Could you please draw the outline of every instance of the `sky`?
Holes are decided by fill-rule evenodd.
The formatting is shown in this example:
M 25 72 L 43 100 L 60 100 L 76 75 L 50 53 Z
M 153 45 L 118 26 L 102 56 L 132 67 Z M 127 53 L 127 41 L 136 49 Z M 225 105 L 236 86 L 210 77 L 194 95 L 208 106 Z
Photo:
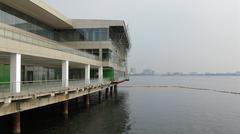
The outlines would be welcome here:
M 231 72 L 240 71 L 240 0 L 46 0 L 47 3 L 56 8 L 62 13 L 68 17 L 74 19 L 110 19 L 125 20 L 128 25 L 133 47 L 131 48 L 128 60 L 129 68 L 136 68 L 139 73 L 144 69 L 154 69 L 157 73 L 174 72 Z

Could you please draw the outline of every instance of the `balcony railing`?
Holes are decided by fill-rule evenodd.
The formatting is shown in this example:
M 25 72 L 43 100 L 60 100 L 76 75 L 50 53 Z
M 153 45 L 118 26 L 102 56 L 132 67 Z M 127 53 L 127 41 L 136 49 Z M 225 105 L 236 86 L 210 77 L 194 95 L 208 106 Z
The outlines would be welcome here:
M 96 60 L 99 60 L 99 57 L 95 56 L 85 52 L 78 50 L 67 47 L 64 46 L 59 44 L 58 42 L 47 39 L 46 39 L 31 35 L 30 33 L 15 31 L 9 28 L 0 26 L 0 36 L 6 38 L 19 41 L 22 42 L 34 45 L 39 46 L 56 50 L 64 52 L 69 53 L 80 56 Z
M 11 90 L 11 86 L 15 85 L 17 83 L 15 82 L 12 83 L 8 82 L 0 82 L 0 98 L 12 96 L 17 95 L 27 95 L 39 93 L 47 93 L 55 91 L 62 91 L 67 89 L 67 88 L 71 89 L 78 88 L 82 88 L 91 85 L 95 85 L 99 84 L 110 83 L 110 81 L 108 80 L 99 81 L 98 79 L 91 79 L 91 83 L 86 85 L 85 80 L 75 79 L 73 80 L 69 80 L 69 85 L 68 87 L 64 87 L 62 84 L 62 80 L 50 80 L 32 81 L 25 81 L 19 82 L 21 88 L 21 92 L 19 93 L 15 93 Z

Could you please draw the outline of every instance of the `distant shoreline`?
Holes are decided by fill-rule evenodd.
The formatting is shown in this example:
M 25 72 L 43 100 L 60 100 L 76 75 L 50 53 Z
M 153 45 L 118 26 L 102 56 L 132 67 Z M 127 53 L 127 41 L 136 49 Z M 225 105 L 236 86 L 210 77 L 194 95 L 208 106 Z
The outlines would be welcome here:
M 152 75 L 148 74 L 150 75 L 146 74 L 132 74 L 128 76 L 240 76 L 240 74 L 150 74 Z

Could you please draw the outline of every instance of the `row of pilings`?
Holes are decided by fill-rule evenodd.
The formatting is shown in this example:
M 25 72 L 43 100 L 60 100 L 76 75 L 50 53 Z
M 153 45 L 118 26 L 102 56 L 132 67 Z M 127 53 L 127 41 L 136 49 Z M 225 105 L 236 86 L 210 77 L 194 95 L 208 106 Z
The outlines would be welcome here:
M 98 99 L 100 104 L 103 100 L 102 97 L 103 99 L 103 94 L 105 94 L 105 100 L 106 100 L 110 97 L 118 96 L 117 95 L 117 85 L 114 85 L 109 87 L 104 90 L 98 91 Z M 12 114 L 13 126 L 13 134 L 20 134 L 21 132 L 21 113 L 19 112 Z M 66 120 L 68 118 L 69 112 L 69 104 L 68 99 L 67 101 L 61 102 L 59 102 L 63 104 L 63 114 Z M 91 107 L 90 106 L 90 99 L 91 94 L 87 94 L 83 96 L 84 100 L 84 102 L 87 108 Z M 80 97 L 79 97 L 75 99 L 77 100 L 75 101 L 79 101 Z M 105 92 L 105 93 L 102 92 L 106 91 Z

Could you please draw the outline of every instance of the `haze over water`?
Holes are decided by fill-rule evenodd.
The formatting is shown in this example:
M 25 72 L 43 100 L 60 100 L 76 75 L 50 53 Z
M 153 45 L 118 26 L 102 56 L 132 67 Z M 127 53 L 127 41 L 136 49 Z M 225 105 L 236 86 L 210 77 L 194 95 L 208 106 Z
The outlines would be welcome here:
M 23 134 L 97 134 L 157 134 L 239 134 L 240 130 L 240 109 L 239 105 L 240 99 L 240 77 L 206 77 L 202 76 L 190 77 L 172 77 L 150 76 L 135 76 L 137 77 L 132 77 L 130 82 L 122 84 L 118 87 L 118 96 L 104 101 L 99 105 L 97 95 L 92 96 L 90 109 L 85 108 L 82 101 L 78 104 L 73 100 L 69 106 L 70 110 L 69 118 L 66 121 L 61 113 L 62 107 L 61 105 L 55 105 L 45 108 L 37 109 L 22 113 L 22 130 Z M 4 120 L 4 125 L 0 124 L 0 133 L 3 134 L 8 133 L 9 122 L 10 120 L 7 116 Z

